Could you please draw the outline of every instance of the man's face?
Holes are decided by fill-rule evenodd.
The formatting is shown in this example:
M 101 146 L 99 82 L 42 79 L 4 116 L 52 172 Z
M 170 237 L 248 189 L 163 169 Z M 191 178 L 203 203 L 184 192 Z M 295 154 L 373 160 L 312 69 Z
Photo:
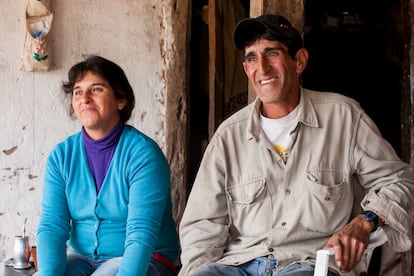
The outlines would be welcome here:
M 298 61 L 293 59 L 288 53 L 288 48 L 283 44 L 277 41 L 272 41 L 261 38 L 251 45 L 245 47 L 245 58 L 243 66 L 249 80 L 256 94 L 260 99 L 264 106 L 268 104 L 291 104 L 292 97 L 297 98 L 297 95 L 291 95 L 298 92 L 299 75 L 303 69 L 298 68 Z

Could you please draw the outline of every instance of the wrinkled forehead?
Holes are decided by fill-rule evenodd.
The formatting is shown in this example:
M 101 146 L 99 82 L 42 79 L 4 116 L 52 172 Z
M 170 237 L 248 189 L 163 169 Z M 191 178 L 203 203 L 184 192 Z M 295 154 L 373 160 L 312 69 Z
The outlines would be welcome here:
M 246 45 L 243 51 L 243 53 L 245 57 L 249 55 L 263 53 L 275 50 L 280 50 L 280 51 L 288 53 L 289 49 L 288 50 L 288 46 L 281 42 L 276 40 L 270 40 L 263 38 L 258 38 L 258 39 L 248 45 Z

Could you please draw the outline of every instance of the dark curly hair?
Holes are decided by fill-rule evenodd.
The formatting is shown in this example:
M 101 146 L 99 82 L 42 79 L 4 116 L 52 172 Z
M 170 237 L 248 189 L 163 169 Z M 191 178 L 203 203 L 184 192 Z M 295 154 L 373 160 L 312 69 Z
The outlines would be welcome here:
M 68 109 L 70 116 L 73 117 L 74 111 L 72 105 L 72 95 L 75 82 L 84 76 L 87 72 L 91 72 L 101 77 L 107 81 L 113 90 L 117 99 L 124 99 L 126 103 L 125 107 L 119 111 L 121 121 L 125 123 L 129 120 L 135 104 L 134 92 L 122 68 L 113 62 L 97 55 L 90 55 L 83 61 L 72 66 L 68 73 L 68 81 L 64 81 L 62 85 L 63 91 L 70 102 Z

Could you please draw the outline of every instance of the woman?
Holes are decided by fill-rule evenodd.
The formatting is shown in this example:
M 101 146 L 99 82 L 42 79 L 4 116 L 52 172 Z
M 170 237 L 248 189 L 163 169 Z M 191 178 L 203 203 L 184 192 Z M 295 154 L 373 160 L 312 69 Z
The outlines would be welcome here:
M 43 276 L 54 275 L 128 275 L 174 275 L 174 265 L 178 252 L 178 239 L 171 211 L 170 184 L 170 173 L 168 164 L 162 152 L 155 142 L 133 127 L 126 124 L 134 107 L 134 93 L 123 70 L 113 62 L 98 56 L 92 56 L 73 66 L 68 73 L 68 81 L 63 83 L 63 91 L 71 99 L 70 114 L 75 115 L 82 125 L 82 131 L 71 136 L 54 148 L 47 160 L 40 222 L 37 233 L 37 240 L 39 275 Z

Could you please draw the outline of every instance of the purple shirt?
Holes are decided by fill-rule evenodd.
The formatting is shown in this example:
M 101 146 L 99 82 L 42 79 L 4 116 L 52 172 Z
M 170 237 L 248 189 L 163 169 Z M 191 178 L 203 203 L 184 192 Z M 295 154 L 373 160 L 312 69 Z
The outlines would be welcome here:
M 95 181 L 97 192 L 99 193 L 101 187 L 112 159 L 114 153 L 123 129 L 124 124 L 121 120 L 111 131 L 102 138 L 97 140 L 94 140 L 89 137 L 82 126 L 82 137 L 84 142 L 89 164 L 90 169 Z

